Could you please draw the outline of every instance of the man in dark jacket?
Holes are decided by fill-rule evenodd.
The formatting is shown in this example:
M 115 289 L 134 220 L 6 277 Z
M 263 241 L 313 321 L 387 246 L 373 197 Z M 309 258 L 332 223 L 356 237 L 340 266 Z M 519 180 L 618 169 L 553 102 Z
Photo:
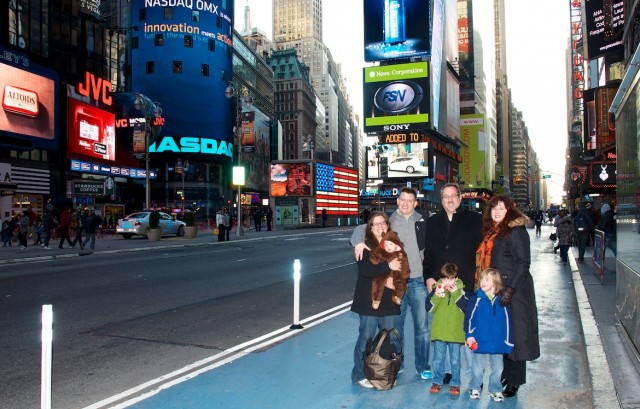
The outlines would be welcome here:
M 102 222 L 102 218 L 94 212 L 96 210 L 92 210 L 90 214 L 85 218 L 84 223 L 84 228 L 86 235 L 82 248 L 84 248 L 90 240 L 90 248 L 92 251 L 95 250 L 95 246 L 96 234 L 98 228 Z
M 482 214 L 474 211 L 467 210 L 461 206 L 461 193 L 459 185 L 454 183 L 447 183 L 441 189 L 442 210 L 427 219 L 425 231 L 425 248 L 423 266 L 423 275 L 427 288 L 427 292 L 431 292 L 437 280 L 441 267 L 446 263 L 455 263 L 458 267 L 458 276 L 463 281 L 465 293 L 469 295 L 474 294 L 476 264 L 476 252 L 482 240 Z M 463 348 L 465 359 L 467 363 L 467 375 L 470 375 L 471 364 L 473 360 L 473 352 L 468 348 Z M 445 376 L 445 384 L 450 378 L 448 372 Z

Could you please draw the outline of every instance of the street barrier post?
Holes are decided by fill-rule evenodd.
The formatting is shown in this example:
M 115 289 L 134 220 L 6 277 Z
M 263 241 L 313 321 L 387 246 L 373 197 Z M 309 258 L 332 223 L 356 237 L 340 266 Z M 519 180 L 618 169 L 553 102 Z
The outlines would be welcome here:
M 53 320 L 52 311 L 52 305 L 42 305 L 42 345 L 41 368 L 41 409 L 51 409 L 51 380 L 52 358 L 52 324 Z
M 299 323 L 300 305 L 300 283 L 301 275 L 300 271 L 301 267 L 300 260 L 295 258 L 294 263 L 294 276 L 293 274 L 294 282 L 294 306 L 293 323 L 290 327 L 290 329 L 301 329 L 304 327 Z

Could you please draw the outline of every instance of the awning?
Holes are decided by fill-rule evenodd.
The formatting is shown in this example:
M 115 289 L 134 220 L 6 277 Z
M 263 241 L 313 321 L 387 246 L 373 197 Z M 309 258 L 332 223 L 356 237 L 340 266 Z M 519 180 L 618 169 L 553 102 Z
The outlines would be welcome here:
M 15 194 L 18 187 L 18 185 L 13 183 L 8 183 L 0 182 L 0 196 L 11 196 Z

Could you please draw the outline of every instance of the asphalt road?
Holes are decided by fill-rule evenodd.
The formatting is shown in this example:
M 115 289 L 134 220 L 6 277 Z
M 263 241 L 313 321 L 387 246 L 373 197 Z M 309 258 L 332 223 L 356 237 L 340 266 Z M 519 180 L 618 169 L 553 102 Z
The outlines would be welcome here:
M 300 258 L 302 265 L 300 318 L 305 318 L 351 300 L 356 277 L 356 269 L 348 242 L 350 231 L 332 231 L 327 233 L 289 237 L 284 236 L 198 247 L 102 255 L 0 266 L 20 273 L 0 280 L 0 407 L 8 409 L 37 408 L 40 404 L 40 313 L 43 304 L 52 304 L 54 315 L 53 379 L 53 408 L 81 408 L 292 323 L 293 315 L 293 261 Z

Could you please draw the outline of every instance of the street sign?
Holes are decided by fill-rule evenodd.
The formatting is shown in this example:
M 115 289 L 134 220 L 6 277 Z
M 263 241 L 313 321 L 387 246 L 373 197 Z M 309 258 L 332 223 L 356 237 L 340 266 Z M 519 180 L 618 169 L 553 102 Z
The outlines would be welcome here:
M 543 177 L 543 179 L 550 179 L 551 177 L 551 175 L 549 174 L 544 174 Z

